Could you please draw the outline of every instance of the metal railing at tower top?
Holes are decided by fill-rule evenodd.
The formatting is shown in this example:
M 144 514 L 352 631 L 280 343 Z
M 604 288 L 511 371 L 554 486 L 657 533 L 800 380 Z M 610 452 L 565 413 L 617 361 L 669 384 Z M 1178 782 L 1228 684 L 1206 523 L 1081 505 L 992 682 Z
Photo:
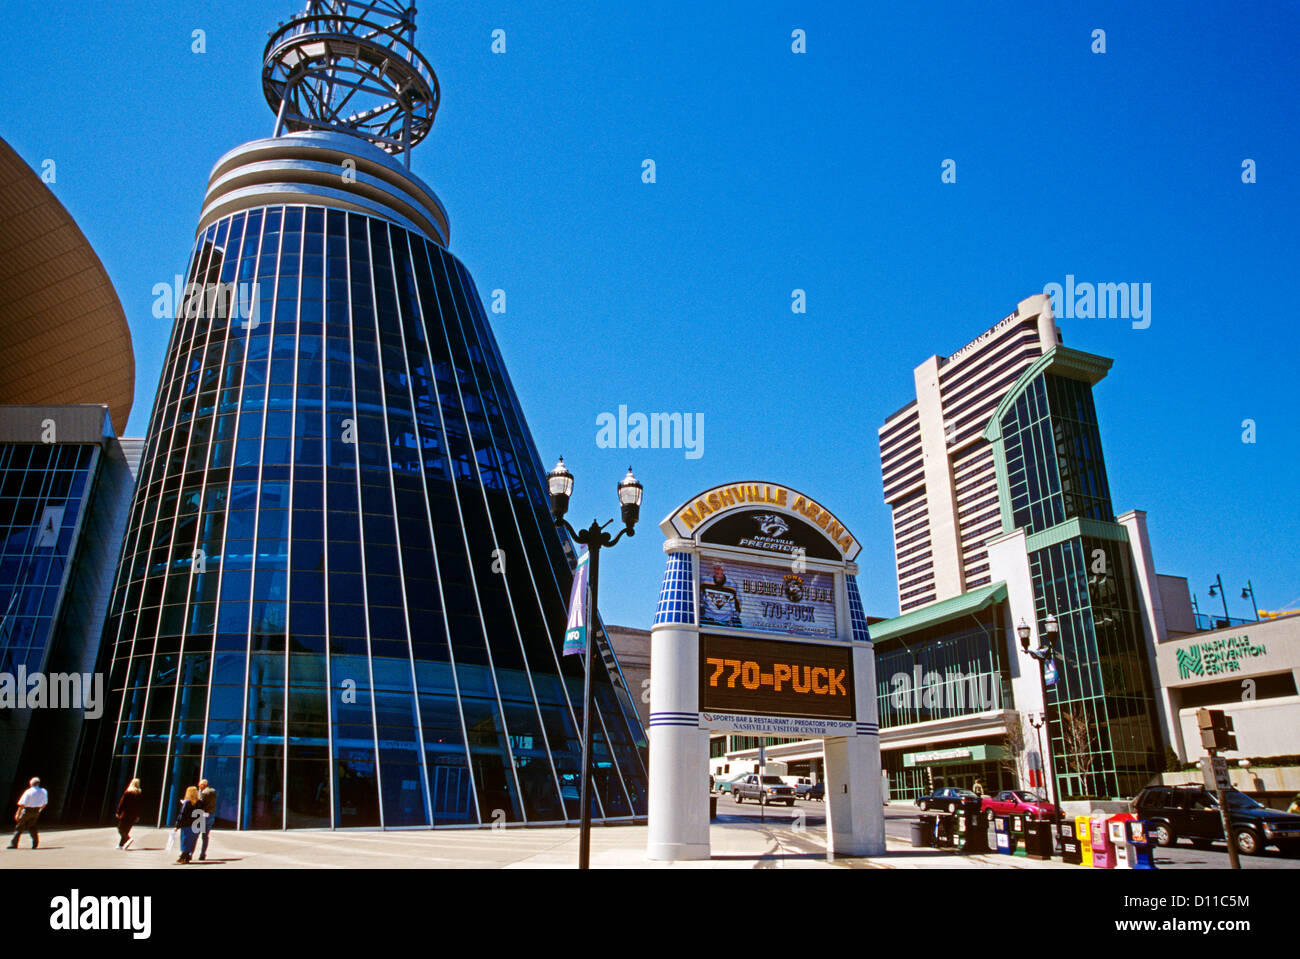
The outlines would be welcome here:
M 411 149 L 430 133 L 441 94 L 435 73 L 414 45 L 415 6 L 390 0 L 309 0 L 302 14 L 271 32 L 264 55 L 263 88 L 268 104 L 277 116 L 273 135 L 314 130 L 332 130 L 355 135 L 394 155 L 404 154 L 409 169 Z
M 1198 631 L 1208 631 L 1239 626 L 1255 625 L 1257 620 L 1233 617 L 1226 617 L 1216 614 L 1194 613 L 1195 624 Z

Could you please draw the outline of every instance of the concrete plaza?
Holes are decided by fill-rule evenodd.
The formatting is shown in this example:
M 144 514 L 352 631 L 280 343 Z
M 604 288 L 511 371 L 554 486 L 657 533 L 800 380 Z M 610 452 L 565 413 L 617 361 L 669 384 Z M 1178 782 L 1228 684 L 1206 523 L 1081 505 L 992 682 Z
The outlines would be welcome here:
M 405 868 L 572 868 L 578 860 L 579 831 L 574 827 L 465 830 L 355 831 L 214 831 L 207 861 L 186 866 L 206 869 Z M 592 868 L 716 869 L 829 868 L 910 869 L 949 868 L 1070 869 L 1059 862 L 1040 862 L 997 854 L 962 856 L 950 850 L 914 849 L 905 841 L 888 836 L 885 856 L 827 860 L 824 824 L 799 827 L 784 819 L 766 823 L 738 821 L 714 824 L 711 829 L 712 859 L 698 862 L 651 862 L 645 859 L 646 825 L 593 826 L 591 860 Z M 167 852 L 168 831 L 136 827 L 134 848 L 122 853 L 116 850 L 116 830 L 106 827 L 44 831 L 39 849 L 33 851 L 26 835 L 19 850 L 0 849 L 0 869 L 144 869 L 175 868 L 176 849 Z

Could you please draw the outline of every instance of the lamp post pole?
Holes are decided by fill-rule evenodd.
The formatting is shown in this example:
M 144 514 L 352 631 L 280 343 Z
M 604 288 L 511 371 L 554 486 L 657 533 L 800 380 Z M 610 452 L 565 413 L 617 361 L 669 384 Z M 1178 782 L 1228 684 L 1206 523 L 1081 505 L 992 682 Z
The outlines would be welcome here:
M 547 478 L 555 526 L 564 528 L 576 542 L 588 548 L 589 564 L 585 612 L 585 658 L 582 726 L 582 752 L 580 786 L 580 820 L 579 869 L 588 869 L 590 858 L 591 796 L 591 774 L 594 732 L 593 714 L 594 710 L 593 661 L 596 650 L 595 635 L 600 551 L 617 543 L 625 535 L 634 536 L 643 489 L 629 468 L 627 476 L 617 485 L 624 526 L 614 537 L 603 531 L 613 520 L 600 524 L 596 520 L 585 530 L 575 530 L 564 518 L 573 486 L 573 478 L 561 459 Z
M 1042 738 L 1042 729 L 1046 722 L 1046 712 L 1030 714 L 1028 718 L 1031 725 L 1035 728 L 1038 748 L 1038 754 L 1040 762 L 1040 773 L 1043 777 L 1043 780 L 1040 784 L 1045 796 L 1047 792 L 1045 776 L 1046 772 L 1046 761 L 1044 756 Z
M 1230 619 L 1226 602 L 1226 595 L 1223 589 L 1221 578 L 1221 574 L 1216 574 L 1216 579 L 1215 583 L 1211 585 L 1209 591 L 1211 597 L 1218 595 L 1221 599 L 1224 611 L 1224 627 L 1230 626 Z
M 1058 627 L 1056 617 L 1049 612 L 1045 620 L 1045 630 L 1047 634 L 1047 643 L 1043 644 L 1040 636 L 1040 646 L 1036 649 L 1029 649 L 1030 627 L 1022 620 L 1017 630 L 1023 650 L 1036 660 L 1039 668 L 1040 685 L 1043 707 L 1043 725 L 1047 726 L 1047 755 L 1046 760 L 1051 778 L 1052 800 L 1057 812 L 1054 816 L 1056 840 L 1059 847 L 1062 841 L 1061 835 L 1063 812 L 1062 798 L 1051 745 L 1050 708 L 1046 690 L 1045 670 L 1048 662 L 1054 662 L 1054 643 Z
M 1251 608 L 1257 622 L 1260 622 L 1259 612 L 1256 599 L 1253 590 L 1253 585 L 1249 579 L 1242 591 L 1242 599 L 1246 599 L 1248 594 L 1251 602 Z
M 1059 787 L 1059 783 L 1053 755 L 1049 755 L 1049 768 L 1052 786 L 1053 800 L 1056 810 L 1054 817 L 1056 838 L 1059 847 L 1061 843 L 1061 824 L 1063 816 L 1062 798 Z M 1047 698 L 1045 676 L 1045 659 L 1039 658 L 1040 685 L 1043 699 L 1045 724 L 1047 724 L 1047 741 L 1049 753 L 1052 754 L 1051 743 L 1051 732 L 1048 720 L 1050 707 Z M 1048 646 L 1047 658 L 1052 656 L 1052 646 Z

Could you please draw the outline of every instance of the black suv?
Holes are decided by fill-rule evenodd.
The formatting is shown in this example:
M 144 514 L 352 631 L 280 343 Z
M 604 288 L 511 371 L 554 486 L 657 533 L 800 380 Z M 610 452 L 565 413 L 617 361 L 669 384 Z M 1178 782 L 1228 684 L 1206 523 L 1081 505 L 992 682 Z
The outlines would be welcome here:
M 1157 845 L 1174 846 L 1180 838 L 1190 839 L 1197 846 L 1208 846 L 1212 841 L 1224 839 L 1220 810 L 1214 794 L 1199 785 L 1148 787 L 1141 792 L 1134 803 L 1138 818 L 1151 822 Z M 1232 829 L 1238 850 L 1245 854 L 1259 854 L 1266 845 L 1288 851 L 1300 845 L 1300 816 L 1264 807 L 1237 789 L 1225 790 Z

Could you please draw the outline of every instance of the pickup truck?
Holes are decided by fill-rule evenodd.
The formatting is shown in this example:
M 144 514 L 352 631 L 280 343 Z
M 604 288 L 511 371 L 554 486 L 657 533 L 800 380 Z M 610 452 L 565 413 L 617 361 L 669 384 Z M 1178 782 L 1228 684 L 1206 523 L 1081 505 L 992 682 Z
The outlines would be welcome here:
M 731 792 L 736 803 L 742 803 L 746 798 L 757 801 L 760 805 L 781 802 L 788 806 L 793 806 L 795 799 L 795 788 L 784 783 L 780 777 L 775 775 L 767 775 L 749 774 L 732 784 Z

